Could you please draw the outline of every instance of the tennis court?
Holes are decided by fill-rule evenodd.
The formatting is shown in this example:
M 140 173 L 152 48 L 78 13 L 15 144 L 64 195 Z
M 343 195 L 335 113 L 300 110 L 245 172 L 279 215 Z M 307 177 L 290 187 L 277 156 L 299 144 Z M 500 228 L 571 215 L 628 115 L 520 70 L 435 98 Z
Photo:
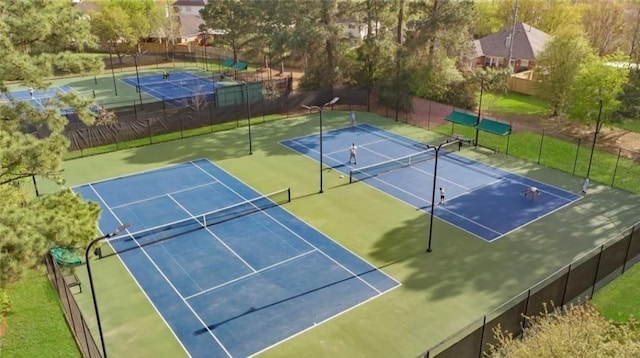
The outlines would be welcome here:
M 139 89 L 156 98 L 167 102 L 177 107 L 185 105 L 185 99 L 202 96 L 202 102 L 213 102 L 217 87 L 218 88 L 225 86 L 219 82 L 219 75 L 212 74 L 212 78 L 198 76 L 189 72 L 181 71 L 171 72 L 168 79 L 164 79 L 162 74 L 158 73 L 136 77 L 134 76 L 123 78 L 122 81 L 131 86 L 137 89 L 139 83 Z
M 434 212 L 436 217 L 489 242 L 493 241 L 579 200 L 582 196 L 551 185 L 502 170 L 456 154 L 457 143 L 440 150 L 435 188 L 444 188 L 446 195 L 446 204 L 437 206 Z M 426 212 L 430 212 L 434 175 L 435 150 L 426 148 L 423 143 L 389 132 L 368 124 L 361 124 L 356 126 L 336 129 L 323 134 L 323 162 L 334 170 L 338 170 L 353 181 L 361 181 Z M 281 141 L 286 147 L 319 161 L 319 133 Z M 353 142 L 358 146 L 357 165 L 348 164 L 348 150 Z M 533 186 L 541 191 L 535 202 L 522 196 L 526 189 Z M 436 200 L 440 199 L 436 190 Z
M 285 189 L 263 196 L 227 172 L 205 159 L 75 187 L 77 193 L 100 204 L 103 210 L 99 225 L 102 232 L 109 232 L 126 222 L 131 225 L 127 233 L 112 239 L 110 245 L 189 355 L 215 357 L 248 356 L 258 353 L 398 287 L 399 283 L 290 213 L 280 205 L 291 201 L 290 189 Z
M 68 93 L 74 90 L 69 86 L 53 86 L 43 90 L 33 90 L 33 94 L 28 90 L 21 90 L 11 91 L 10 93 L 13 98 L 19 101 L 24 101 L 28 102 L 36 109 L 43 110 L 51 104 L 51 99 L 56 98 L 59 93 Z M 62 108 L 60 112 L 64 115 L 72 114 L 74 112 L 69 108 Z

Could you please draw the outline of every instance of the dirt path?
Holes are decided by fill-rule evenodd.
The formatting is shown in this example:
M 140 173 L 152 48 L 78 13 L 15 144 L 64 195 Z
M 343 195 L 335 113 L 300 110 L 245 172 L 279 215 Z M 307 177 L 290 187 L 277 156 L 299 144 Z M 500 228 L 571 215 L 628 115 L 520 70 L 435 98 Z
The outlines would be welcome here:
M 519 127 L 524 130 L 533 128 L 542 129 L 568 136 L 576 138 L 580 138 L 584 141 L 592 142 L 594 128 L 588 126 L 565 120 L 560 119 L 521 115 L 513 115 L 498 113 L 487 113 L 503 120 L 510 121 L 517 131 Z M 604 126 L 601 130 L 598 136 L 598 145 L 609 148 L 615 151 L 619 148 L 625 149 L 623 155 L 640 161 L 640 133 L 630 132 L 617 128 Z

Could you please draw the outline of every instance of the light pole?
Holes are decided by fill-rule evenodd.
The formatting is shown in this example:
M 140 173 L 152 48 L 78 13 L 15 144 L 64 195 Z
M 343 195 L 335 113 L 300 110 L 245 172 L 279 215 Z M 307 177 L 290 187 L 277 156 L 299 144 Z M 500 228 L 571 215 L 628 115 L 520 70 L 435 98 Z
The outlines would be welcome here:
M 204 48 L 205 66 L 205 71 L 208 71 L 208 65 L 207 46 L 207 37 L 208 32 L 203 31 L 203 44 Z
M 88 278 L 90 286 L 95 313 L 101 344 L 103 354 L 103 358 L 106 358 L 107 356 L 106 348 L 103 335 L 99 313 L 91 272 L 89 254 L 91 246 L 96 243 L 104 239 L 107 239 L 115 236 L 129 227 L 129 224 L 124 224 L 119 227 L 113 231 L 95 239 L 90 242 L 86 249 L 85 254 L 85 260 L 87 268 Z
M 430 221 L 428 241 L 428 246 L 426 252 L 432 252 L 432 234 L 433 222 L 435 203 L 435 197 L 437 177 L 439 151 L 444 144 L 448 144 L 452 142 L 442 143 L 437 146 L 426 144 L 427 149 L 435 149 L 435 158 L 433 180 L 432 193 L 431 202 Z M 453 142 L 461 142 L 457 140 Z
M 115 46 L 111 45 L 109 54 L 110 62 L 111 69 L 113 82 L 114 88 L 115 96 L 118 96 L 116 82 L 113 63 L 112 57 L 112 53 L 114 49 L 114 47 Z
M 594 136 L 590 154 L 586 176 L 589 179 L 592 162 L 593 156 L 595 149 L 597 138 L 601 125 L 601 117 L 603 105 L 603 101 L 599 97 L 599 109 Z
M 478 112 L 478 116 L 476 124 L 480 122 L 481 118 L 482 103 L 484 84 L 484 78 L 481 78 L 481 89 L 479 103 Z M 479 131 L 476 127 L 475 140 L 474 145 L 477 146 L 478 144 Z
M 252 145 L 251 124 L 251 118 L 250 105 L 249 96 L 248 85 L 245 81 L 240 81 L 240 85 L 244 86 L 246 96 L 247 110 L 248 129 L 249 143 L 249 155 L 252 155 Z
M 322 115 L 324 110 L 327 106 L 331 106 L 335 104 L 339 99 L 339 97 L 335 97 L 330 101 L 321 106 L 312 106 L 302 105 L 302 107 L 309 110 L 309 111 L 313 110 L 317 110 L 319 112 L 320 130 L 320 140 L 319 138 L 320 143 L 319 147 L 320 155 L 320 188 L 319 193 L 323 193 L 323 177 L 322 173 L 323 165 L 323 122 Z
M 139 53 L 136 53 L 132 55 L 134 57 L 134 61 L 136 73 L 137 83 L 137 92 L 139 93 L 140 107 L 141 111 L 143 108 L 141 93 L 140 82 L 139 76 L 138 65 L 137 59 L 139 55 Z

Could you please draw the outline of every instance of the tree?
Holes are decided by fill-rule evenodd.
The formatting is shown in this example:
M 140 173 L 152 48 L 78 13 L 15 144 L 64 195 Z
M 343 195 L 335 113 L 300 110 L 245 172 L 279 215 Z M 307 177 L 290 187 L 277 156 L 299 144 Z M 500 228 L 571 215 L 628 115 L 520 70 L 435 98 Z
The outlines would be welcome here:
M 618 99 L 620 102 L 620 107 L 617 114 L 617 117 L 630 118 L 628 119 L 640 120 L 640 71 L 637 69 L 631 69 L 629 72 L 629 78 L 627 83 L 623 87 Z
M 367 31 L 366 36 L 362 44 L 355 49 L 354 64 L 354 70 L 352 74 L 352 83 L 366 88 L 369 97 L 382 77 L 385 65 L 393 61 L 393 53 L 389 50 L 392 46 L 392 33 L 384 30 L 393 26 L 393 14 L 391 11 L 389 2 L 382 2 L 374 0 L 366 0 L 361 3 L 361 7 L 356 10 L 367 26 Z
M 631 62 L 636 64 L 640 63 L 640 7 L 637 6 L 625 12 L 624 29 L 624 43 L 623 47 L 629 55 Z
M 549 34 L 555 34 L 562 31 L 567 28 L 577 28 L 582 27 L 580 7 L 572 3 L 565 0 L 518 0 L 517 22 L 522 22 L 535 27 Z M 513 0 L 500 0 L 495 5 L 495 15 L 502 27 L 511 26 L 513 22 L 515 5 Z
M 487 68 L 485 69 L 473 72 L 469 76 L 470 80 L 477 85 L 480 91 L 494 94 L 496 99 L 497 98 L 506 94 L 508 90 L 508 81 L 511 75 L 511 70 L 508 68 Z M 488 107 L 493 106 L 490 102 Z M 487 107 L 486 105 L 482 107 Z
M 205 23 L 202 29 L 211 30 L 219 30 L 224 31 L 223 35 L 216 36 L 215 44 L 230 49 L 233 53 L 233 60 L 237 63 L 239 53 L 250 47 L 250 45 L 256 38 L 255 28 L 260 22 L 260 18 L 257 14 L 257 9 L 253 1 L 229 0 L 219 0 L 215 1 L 209 1 L 200 12 L 202 18 Z
M 60 170 L 62 157 L 69 143 L 63 132 L 67 120 L 58 108 L 71 107 L 80 119 L 89 124 L 95 119 L 88 107 L 90 101 L 79 97 L 73 93 L 61 94 L 50 100 L 45 109 L 36 109 L 27 102 L 16 100 L 6 88 L 6 80 L 15 80 L 38 89 L 45 89 L 50 85 L 46 79 L 62 69 L 76 73 L 95 73 L 104 66 L 99 59 L 80 53 L 84 48 L 95 45 L 94 38 L 90 35 L 88 22 L 72 7 L 70 2 L 44 0 L 22 1 L 0 2 L 0 57 L 4 59 L 0 64 L 0 92 L 7 102 L 0 102 L 0 196 L 2 200 L 0 207 L 0 287 L 19 278 L 23 269 L 35 265 L 46 251 L 53 246 L 70 247 L 83 247 L 95 236 L 97 219 L 99 212 L 98 204 L 85 202 L 68 190 L 63 190 L 46 196 L 34 197 L 21 188 L 25 180 L 37 176 L 62 182 Z
M 487 356 L 498 358 L 578 357 L 640 357 L 640 343 L 633 331 L 638 328 L 636 323 L 616 324 L 606 319 L 589 303 L 575 306 L 569 306 L 564 309 L 556 308 L 550 311 L 545 308 L 545 312 L 539 316 L 533 317 L 528 317 L 528 324 L 524 331 L 522 339 L 515 338 L 511 333 L 502 331 L 499 326 L 493 331 L 498 344 L 490 346 L 490 351 Z
M 501 27 L 512 26 L 514 17 L 516 2 L 517 4 L 517 22 L 523 22 L 534 27 L 541 29 L 540 24 L 542 20 L 547 14 L 547 4 L 545 0 L 518 0 L 517 2 L 512 0 L 499 0 L 497 3 L 496 15 L 504 26 Z
M 116 53 L 120 64 L 122 64 L 122 59 L 127 51 L 131 51 L 140 52 L 140 41 L 147 38 L 161 30 L 165 24 L 165 19 L 163 9 L 157 3 L 152 0 L 112 0 L 112 1 L 100 3 L 102 7 L 99 11 L 91 14 L 91 31 L 100 41 L 105 46 Z
M 569 104 L 572 83 L 579 70 L 581 65 L 590 54 L 591 50 L 585 39 L 577 33 L 573 31 L 563 31 L 550 40 L 546 45 L 545 50 L 537 57 L 537 65 L 534 71 L 535 78 L 538 80 L 535 90 L 538 96 L 548 101 L 553 112 L 552 115 L 556 116 L 564 114 Z
M 586 33 L 586 36 L 592 48 L 596 49 L 599 56 L 609 54 L 615 51 L 624 31 L 624 9 L 622 5 L 616 2 L 604 1 L 598 1 L 589 4 L 585 10 L 582 19 Z
M 296 37 L 306 41 L 307 66 L 301 84 L 302 88 L 318 88 L 333 89 L 337 82 L 345 80 L 340 66 L 343 62 L 346 48 L 339 43 L 339 28 L 336 23 L 339 12 L 336 0 L 322 0 L 317 2 L 305 2 L 305 14 L 302 20 L 305 26 L 300 26 L 296 24 L 294 32 Z
M 624 68 L 619 68 L 606 64 L 612 62 L 618 62 L 626 57 L 620 53 L 603 58 L 593 57 L 581 66 L 577 75 L 572 84 L 571 93 L 571 101 L 570 114 L 572 118 L 588 123 L 593 123 L 597 118 L 600 110 L 599 102 L 602 102 L 601 120 L 600 125 L 608 122 L 612 119 L 612 115 L 620 108 L 620 104 L 619 97 L 622 92 L 623 86 L 628 80 L 628 70 Z

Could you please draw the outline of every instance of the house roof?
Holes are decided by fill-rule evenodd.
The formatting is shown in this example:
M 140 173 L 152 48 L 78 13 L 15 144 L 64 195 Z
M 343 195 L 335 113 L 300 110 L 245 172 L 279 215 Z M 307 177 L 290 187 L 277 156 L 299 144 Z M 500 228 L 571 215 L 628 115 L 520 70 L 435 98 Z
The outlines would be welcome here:
M 185 37 L 199 34 L 202 32 L 199 26 L 205 22 L 197 15 L 183 14 L 179 14 L 180 27 L 179 31 L 181 36 Z
M 520 22 L 515 24 L 515 31 L 511 57 L 514 59 L 535 60 L 536 56 L 544 49 L 546 42 L 550 39 L 549 35 L 525 23 Z M 478 56 L 488 56 L 505 58 L 509 56 L 509 41 L 511 38 L 513 28 L 510 25 L 497 32 L 475 41 L 476 48 Z
M 206 0 L 178 0 L 173 3 L 174 6 L 202 6 L 206 5 Z

